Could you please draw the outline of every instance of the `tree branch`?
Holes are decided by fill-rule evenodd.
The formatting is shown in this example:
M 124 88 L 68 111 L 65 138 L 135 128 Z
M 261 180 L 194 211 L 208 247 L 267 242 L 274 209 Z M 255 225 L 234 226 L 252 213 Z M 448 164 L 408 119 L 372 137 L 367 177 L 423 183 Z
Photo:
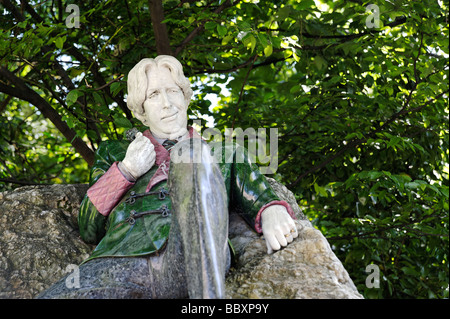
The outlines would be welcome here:
M 344 41 L 352 40 L 369 34 L 380 33 L 383 30 L 370 29 L 369 31 L 365 31 L 360 33 L 350 34 L 335 34 L 329 35 L 313 34 L 306 32 L 300 32 L 300 36 L 307 38 L 316 39 L 341 39 Z M 403 17 L 398 17 L 392 22 L 385 25 L 384 27 L 390 27 L 392 28 L 399 25 L 406 23 L 408 17 L 402 16 Z M 286 32 L 290 31 L 289 28 L 285 29 L 277 28 L 271 28 L 263 27 L 258 29 L 258 31 L 267 32 Z
M 125 114 L 128 119 L 132 118 L 131 112 L 128 108 L 124 100 L 117 96 L 113 96 L 108 88 L 107 83 L 101 75 L 98 67 L 95 61 L 91 62 L 72 44 L 68 43 L 70 41 L 66 41 L 63 48 L 79 61 L 87 68 L 92 71 L 95 80 L 103 88 L 103 92 L 116 102 Z M 76 89 L 63 67 L 58 63 L 54 61 L 54 65 L 66 86 L 71 90 Z M 23 21 L 24 19 L 23 15 L 14 7 L 9 0 L 0 0 L 14 15 L 18 20 Z M 36 22 L 40 23 L 44 21 L 29 4 L 25 0 L 21 0 L 24 7 L 30 14 Z M 43 51 L 47 52 L 52 51 L 44 46 Z
M 6 9 L 8 9 L 19 22 L 24 21 L 24 19 L 20 12 L 10 1 L 6 0 L 0 0 L 0 3 L 6 7 Z
M 113 83 L 118 81 L 123 77 L 125 76 L 123 74 L 121 75 L 107 83 L 99 87 L 94 89 L 95 91 L 102 90 L 107 87 L 111 85 Z
M 15 86 L 14 87 L 0 83 L 0 91 L 23 100 L 27 101 L 37 107 L 44 117 L 50 120 L 72 145 L 75 149 L 86 161 L 90 165 L 92 165 L 94 160 L 94 153 L 86 144 L 62 119 L 58 112 L 55 111 L 49 103 L 33 90 L 28 87 L 23 81 L 8 70 L 1 66 L 0 67 L 0 77 L 4 79 L 4 82 L 8 82 Z
M 91 62 L 74 46 L 70 44 L 67 44 L 67 40 L 64 45 L 64 49 L 70 54 L 87 68 L 91 67 L 90 71 L 91 69 L 95 81 L 102 87 L 102 91 L 114 101 L 117 103 L 128 119 L 131 119 L 132 117 L 131 111 L 128 108 L 125 101 L 117 96 L 113 96 L 110 91 L 105 80 L 101 75 L 98 66 L 95 62 Z
M 204 25 L 207 22 L 205 21 L 198 26 L 183 40 L 179 46 L 175 49 L 174 56 L 177 56 L 184 48 L 190 41 L 192 41 L 199 32 L 203 31 Z M 237 0 L 232 3 L 230 0 L 226 0 L 218 7 L 211 13 L 216 14 L 218 14 L 227 8 L 235 5 L 239 3 L 240 1 L 241 0 Z
M 418 220 L 414 220 L 404 223 L 399 224 L 395 224 L 377 229 L 372 231 L 370 231 L 363 233 L 353 234 L 345 236 L 339 236 L 327 237 L 327 240 L 333 241 L 334 240 L 351 240 L 356 238 L 365 239 L 369 239 L 374 238 L 368 236 L 371 235 L 384 232 L 391 229 L 401 229 L 405 228 L 411 231 L 411 232 L 420 236 L 428 236 L 445 237 L 449 236 L 446 234 L 436 234 L 426 233 L 419 230 L 413 229 L 410 225 L 422 223 L 426 219 L 431 217 L 440 218 L 440 216 L 436 215 L 431 215 Z
M 50 62 L 51 68 L 55 69 L 57 73 L 61 78 L 68 91 L 73 90 L 76 88 L 66 71 L 56 59 Z M 26 0 L 21 0 L 21 4 L 22 8 L 26 10 L 32 17 L 35 22 L 39 23 L 43 23 L 45 21 L 42 18 Z M 41 78 L 42 82 L 47 89 L 51 92 L 53 97 L 61 103 L 72 115 L 80 120 L 72 110 L 68 109 L 64 102 L 62 101 L 61 97 L 48 86 L 41 73 L 37 72 L 38 76 Z M 90 129 L 98 133 L 98 129 L 95 123 L 89 121 L 86 115 L 87 129 Z M 53 49 L 49 46 L 43 46 L 42 51 L 44 56 L 49 53 L 53 53 Z M 24 20 L 23 13 L 16 11 L 14 13 L 19 20 Z M 52 76 L 53 75 L 47 75 L 50 79 L 55 85 L 59 86 L 63 94 L 65 90 L 61 88 L 61 86 L 56 83 Z M 81 97 L 76 101 L 86 110 L 87 108 L 85 104 L 81 103 Z M 1 0 L 8 3 L 8 8 L 14 8 L 10 1 L 6 0 Z M 24 59 L 28 64 L 34 68 L 34 65 Z M 98 135 L 98 139 L 100 139 L 100 135 Z
M 215 69 L 209 69 L 196 71 L 194 74 L 196 75 L 199 74 L 222 74 L 234 72 L 238 70 L 246 67 L 249 65 L 254 63 L 254 60 L 252 56 L 250 59 L 243 63 L 228 69 L 219 70 Z M 255 69 L 262 66 L 273 64 L 279 62 L 284 61 L 289 58 L 269 58 L 259 63 L 257 63 L 253 65 L 252 69 Z

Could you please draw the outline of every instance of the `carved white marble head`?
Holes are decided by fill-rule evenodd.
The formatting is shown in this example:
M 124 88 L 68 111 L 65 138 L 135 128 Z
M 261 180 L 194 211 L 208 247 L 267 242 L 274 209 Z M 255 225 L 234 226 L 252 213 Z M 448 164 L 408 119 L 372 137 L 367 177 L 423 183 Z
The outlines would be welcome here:
M 135 117 L 150 129 L 155 136 L 163 138 L 175 138 L 181 135 L 186 131 L 187 119 L 187 111 L 193 92 L 190 86 L 189 80 L 184 76 L 181 63 L 175 58 L 171 56 L 161 55 L 154 59 L 146 58 L 137 63 L 129 73 L 127 82 L 128 90 L 127 104 L 129 109 L 134 113 Z

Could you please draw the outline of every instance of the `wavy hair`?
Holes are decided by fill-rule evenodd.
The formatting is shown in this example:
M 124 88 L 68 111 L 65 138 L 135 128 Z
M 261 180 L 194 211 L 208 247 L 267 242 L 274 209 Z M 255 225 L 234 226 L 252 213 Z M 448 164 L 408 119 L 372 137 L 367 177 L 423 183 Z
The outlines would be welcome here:
M 153 59 L 151 58 L 144 58 L 132 68 L 128 74 L 127 85 L 128 92 L 127 103 L 128 108 L 134 113 L 135 117 L 143 123 L 143 124 L 148 126 L 145 115 L 145 111 L 143 107 L 143 104 L 147 97 L 147 72 L 149 72 L 156 67 L 166 67 L 169 71 L 175 83 L 179 86 L 183 93 L 186 104 L 187 107 L 190 102 L 193 92 L 190 86 L 191 84 L 189 80 L 184 75 L 182 65 L 177 59 L 172 56 L 164 55 L 160 55 Z

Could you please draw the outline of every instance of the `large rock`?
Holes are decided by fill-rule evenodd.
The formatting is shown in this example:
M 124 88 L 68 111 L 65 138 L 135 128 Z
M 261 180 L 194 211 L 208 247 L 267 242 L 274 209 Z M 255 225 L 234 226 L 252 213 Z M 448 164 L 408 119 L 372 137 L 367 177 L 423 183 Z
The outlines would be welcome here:
M 80 203 L 87 189 L 87 185 L 52 185 L 23 187 L 10 191 L 0 193 L 0 298 L 32 298 L 51 285 L 73 269 L 68 266 L 79 264 L 89 255 L 93 247 L 86 244 L 80 239 L 77 227 L 77 216 Z M 267 255 L 264 239 L 253 232 L 236 213 L 230 214 L 230 236 L 237 256 L 236 261 L 227 278 L 227 298 L 361 298 L 348 274 L 333 252 L 321 232 L 314 228 L 301 212 L 292 193 L 273 179 L 268 179 L 281 198 L 289 202 L 296 212 L 299 237 L 287 247 L 271 255 Z
M 77 215 L 82 197 L 87 189 L 87 185 L 51 185 L 47 186 L 30 186 L 18 188 L 13 191 L 0 192 L 0 298 L 32 298 L 58 280 L 69 271 L 68 266 L 81 263 L 92 252 L 92 247 L 82 241 L 77 230 Z

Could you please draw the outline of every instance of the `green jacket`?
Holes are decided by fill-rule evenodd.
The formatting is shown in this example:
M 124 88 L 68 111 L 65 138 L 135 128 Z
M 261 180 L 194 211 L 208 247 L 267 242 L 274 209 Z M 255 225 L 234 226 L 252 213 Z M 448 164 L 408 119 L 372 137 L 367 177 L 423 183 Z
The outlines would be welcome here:
M 172 215 L 160 213 L 150 214 L 132 220 L 129 214 L 161 209 L 166 206 L 170 211 L 171 205 L 170 195 L 166 194 L 168 180 L 163 178 L 150 189 L 151 195 L 133 198 L 132 194 L 140 194 L 145 193 L 151 179 L 161 172 L 158 156 L 162 154 L 165 150 L 160 151 L 162 146 L 146 130 L 143 135 L 148 137 L 155 146 L 156 158 L 156 165 L 135 182 L 128 181 L 117 172 L 117 163 L 124 159 L 129 142 L 125 140 L 103 142 L 97 150 L 90 177 L 90 188 L 82 201 L 79 216 L 79 225 L 81 238 L 88 243 L 98 244 L 88 260 L 99 257 L 138 256 L 150 254 L 157 252 L 164 248 L 170 229 Z M 222 151 L 222 160 L 218 164 L 223 175 L 227 191 L 229 207 L 239 213 L 256 232 L 261 233 L 260 214 L 264 208 L 273 204 L 280 204 L 285 206 L 294 219 L 293 211 L 286 202 L 280 200 L 255 164 L 250 163 L 246 150 L 233 143 L 228 144 L 216 143 L 209 145 L 216 151 Z M 111 209 L 100 208 L 102 200 L 107 203 L 114 203 Z M 89 196 L 94 197 L 93 188 L 97 188 L 95 195 L 96 206 Z

